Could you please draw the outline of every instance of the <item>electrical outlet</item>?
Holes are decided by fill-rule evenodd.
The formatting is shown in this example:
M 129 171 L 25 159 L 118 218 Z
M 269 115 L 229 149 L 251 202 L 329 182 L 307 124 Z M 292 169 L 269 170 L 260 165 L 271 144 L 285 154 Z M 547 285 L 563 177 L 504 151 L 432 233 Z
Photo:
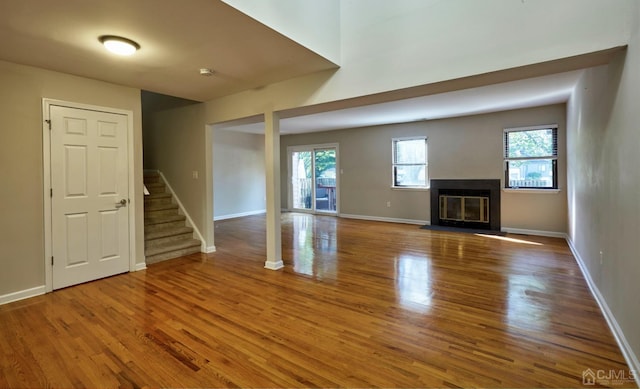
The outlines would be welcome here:
M 387 207 L 391 207 L 391 202 L 389 201 L 387 201 L 386 205 Z
M 192 171 L 192 178 L 194 179 L 198 179 L 199 173 L 198 175 L 198 171 Z
M 601 251 L 599 252 L 600 256 L 600 265 L 604 264 L 603 263 L 603 251 Z

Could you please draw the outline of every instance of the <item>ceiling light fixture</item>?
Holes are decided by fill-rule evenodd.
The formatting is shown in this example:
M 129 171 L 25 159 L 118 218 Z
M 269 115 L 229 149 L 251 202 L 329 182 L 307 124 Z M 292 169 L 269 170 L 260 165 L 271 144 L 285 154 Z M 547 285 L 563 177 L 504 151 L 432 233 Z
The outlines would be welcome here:
M 117 36 L 107 35 L 99 37 L 99 41 L 104 45 L 106 49 L 115 54 L 123 56 L 130 56 L 134 54 L 140 48 L 139 44 L 129 39 Z
M 208 68 L 201 68 L 199 71 L 200 75 L 206 76 L 210 76 L 214 75 L 214 71 L 212 69 Z

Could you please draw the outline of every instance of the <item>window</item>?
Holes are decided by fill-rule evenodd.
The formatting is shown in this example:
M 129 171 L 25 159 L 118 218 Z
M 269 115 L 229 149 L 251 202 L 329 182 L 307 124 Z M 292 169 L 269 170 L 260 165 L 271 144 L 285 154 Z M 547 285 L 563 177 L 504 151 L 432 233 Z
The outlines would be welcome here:
M 405 138 L 393 139 L 393 187 L 415 187 L 426 188 L 428 176 L 427 149 L 427 140 L 425 136 L 418 138 Z
M 504 129 L 504 136 L 505 186 L 505 188 L 548 189 L 558 189 L 557 174 L 557 125 L 543 126 L 522 128 Z

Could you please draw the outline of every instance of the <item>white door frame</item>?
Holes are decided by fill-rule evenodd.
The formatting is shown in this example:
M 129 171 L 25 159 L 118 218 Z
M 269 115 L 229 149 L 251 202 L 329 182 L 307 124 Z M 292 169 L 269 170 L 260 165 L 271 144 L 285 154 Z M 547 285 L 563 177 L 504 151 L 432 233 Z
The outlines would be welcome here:
M 134 193 L 135 184 L 134 175 L 134 136 L 133 111 L 78 103 L 46 98 L 43 98 L 43 171 L 44 219 L 44 241 L 45 289 L 47 293 L 53 291 L 53 276 L 51 259 L 52 255 L 52 212 L 51 183 L 51 139 L 49 125 L 49 107 L 56 106 L 118 114 L 127 116 L 128 134 L 128 150 L 127 154 L 129 170 L 128 174 L 129 188 L 128 198 L 130 202 L 126 208 L 128 213 L 129 225 L 129 272 L 136 271 L 135 216 L 136 203 Z
M 340 156 L 338 143 L 330 143 L 326 144 L 298 145 L 287 147 L 287 197 L 287 209 L 291 211 L 327 215 L 334 215 L 339 216 L 340 212 L 340 182 L 341 171 L 339 167 Z M 336 152 L 336 160 L 335 164 L 336 174 L 336 212 L 324 212 L 315 210 L 315 203 L 311 209 L 293 209 L 293 197 L 291 181 L 292 179 L 291 152 L 311 151 L 313 156 L 315 157 L 314 151 L 317 149 L 328 149 L 335 148 Z M 313 190 L 315 193 L 315 181 L 313 184 Z M 312 171 L 312 178 L 314 174 Z

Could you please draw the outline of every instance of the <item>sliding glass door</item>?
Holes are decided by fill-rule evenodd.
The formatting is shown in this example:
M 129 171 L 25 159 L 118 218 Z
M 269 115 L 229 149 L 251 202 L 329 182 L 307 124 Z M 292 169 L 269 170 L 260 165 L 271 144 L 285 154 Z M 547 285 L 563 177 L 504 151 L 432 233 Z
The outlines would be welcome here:
M 313 188 L 312 165 L 311 161 L 312 151 L 294 151 L 290 153 L 291 167 L 290 173 L 291 177 L 292 207 L 297 210 L 312 210 L 312 205 Z
M 314 149 L 313 153 L 314 177 L 314 203 L 315 211 L 336 213 L 336 194 L 337 190 L 336 183 L 336 148 L 327 148 L 325 149 Z
M 293 210 L 323 213 L 336 213 L 338 200 L 337 173 L 337 145 L 324 146 L 298 146 L 289 148 L 289 174 L 290 178 L 289 199 L 290 206 Z

